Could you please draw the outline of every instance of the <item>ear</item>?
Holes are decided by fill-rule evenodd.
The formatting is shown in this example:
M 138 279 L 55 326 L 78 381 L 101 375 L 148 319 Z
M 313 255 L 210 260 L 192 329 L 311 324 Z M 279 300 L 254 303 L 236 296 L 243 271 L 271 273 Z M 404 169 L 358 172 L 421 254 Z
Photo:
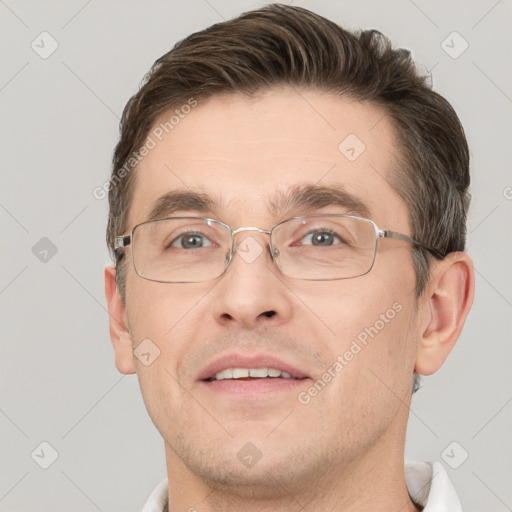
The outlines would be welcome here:
M 420 336 L 416 354 L 415 371 L 422 375 L 430 375 L 436 372 L 442 365 L 453 348 L 461 332 L 473 301 L 474 293 L 474 273 L 472 259 L 464 252 L 455 252 L 450 254 L 443 260 L 437 263 L 431 271 L 429 282 L 420 300 L 423 313 L 420 328 Z
M 134 358 L 131 338 L 128 330 L 126 327 L 126 321 L 125 308 L 122 302 L 116 286 L 116 269 L 114 264 L 105 267 L 105 292 L 109 316 L 109 325 L 111 341 L 114 349 L 116 368 L 123 374 L 131 374 L 135 373 Z

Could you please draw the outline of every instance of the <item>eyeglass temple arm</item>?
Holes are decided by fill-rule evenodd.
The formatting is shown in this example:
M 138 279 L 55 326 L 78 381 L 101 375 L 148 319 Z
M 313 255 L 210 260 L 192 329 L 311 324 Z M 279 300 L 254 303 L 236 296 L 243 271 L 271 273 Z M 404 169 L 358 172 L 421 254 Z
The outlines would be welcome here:
M 114 251 L 115 253 L 119 250 L 126 247 L 131 244 L 131 235 L 126 235 L 124 236 L 116 236 L 114 240 Z
M 406 235 L 396 232 L 389 230 L 379 231 L 378 236 L 382 238 L 389 238 L 401 240 L 422 248 L 429 251 L 435 256 L 440 259 L 444 259 L 446 255 L 434 248 L 428 246 L 417 241 Z

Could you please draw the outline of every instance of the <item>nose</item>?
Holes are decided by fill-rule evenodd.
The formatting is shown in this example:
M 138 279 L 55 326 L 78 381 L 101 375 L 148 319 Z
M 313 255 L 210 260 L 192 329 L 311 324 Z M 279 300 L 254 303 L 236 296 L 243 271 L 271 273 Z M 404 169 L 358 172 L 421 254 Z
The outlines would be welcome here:
M 263 232 L 248 235 L 244 234 L 239 235 L 231 264 L 219 283 L 214 289 L 214 312 L 217 322 L 225 326 L 234 325 L 247 328 L 253 328 L 268 325 L 277 326 L 287 322 L 291 318 L 292 312 L 291 293 L 283 282 L 284 278 L 274 264 L 270 252 L 268 233 Z

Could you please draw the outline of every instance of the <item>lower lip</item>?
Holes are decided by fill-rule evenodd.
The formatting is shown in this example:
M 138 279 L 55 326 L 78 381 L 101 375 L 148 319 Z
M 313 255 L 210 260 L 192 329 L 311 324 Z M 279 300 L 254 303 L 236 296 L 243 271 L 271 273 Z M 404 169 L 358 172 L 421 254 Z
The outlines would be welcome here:
M 229 379 L 209 381 L 200 381 L 210 390 L 217 393 L 229 394 L 233 396 L 252 397 L 256 395 L 270 395 L 295 390 L 304 384 L 308 379 L 289 379 L 277 377 L 276 378 L 256 379 Z

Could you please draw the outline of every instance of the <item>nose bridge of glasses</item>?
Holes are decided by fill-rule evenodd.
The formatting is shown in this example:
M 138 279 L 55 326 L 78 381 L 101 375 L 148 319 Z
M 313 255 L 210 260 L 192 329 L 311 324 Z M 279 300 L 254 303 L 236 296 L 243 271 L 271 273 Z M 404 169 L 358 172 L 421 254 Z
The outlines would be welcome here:
M 239 233 L 247 231 L 254 231 L 270 235 L 272 231 L 262 229 L 257 227 L 241 227 L 232 231 L 232 235 L 234 236 L 238 234 Z
M 235 235 L 245 232 L 255 232 L 265 234 L 271 236 L 272 232 L 271 230 L 267 230 L 256 227 L 241 227 L 232 231 L 233 250 L 237 251 L 238 247 L 247 237 L 235 243 Z M 275 253 L 274 252 L 273 248 L 269 240 L 269 246 L 271 250 L 271 254 Z

